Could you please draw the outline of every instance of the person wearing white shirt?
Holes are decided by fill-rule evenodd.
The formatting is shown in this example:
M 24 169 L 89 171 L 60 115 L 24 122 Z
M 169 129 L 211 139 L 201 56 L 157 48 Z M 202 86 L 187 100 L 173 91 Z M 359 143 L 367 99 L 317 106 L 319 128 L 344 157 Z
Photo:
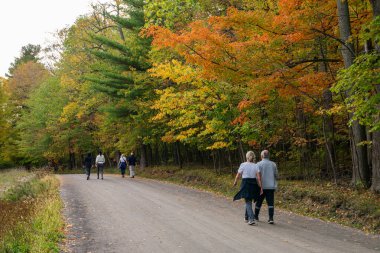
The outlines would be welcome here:
M 103 175 L 105 160 L 105 158 L 101 151 L 100 150 L 98 155 L 97 155 L 95 163 L 97 167 L 97 179 L 99 179 L 99 174 L 101 174 L 101 178 L 103 181 Z
M 240 199 L 245 198 L 245 221 L 248 222 L 248 225 L 256 225 L 255 221 L 252 206 L 252 202 L 256 202 L 262 192 L 261 184 L 261 180 L 258 166 L 255 163 L 255 155 L 253 151 L 248 151 L 246 155 L 247 161 L 241 164 L 235 178 L 234 184 L 232 185 L 236 186 L 238 180 L 241 176 L 242 180 L 240 191 L 235 195 L 233 199 L 234 201 Z

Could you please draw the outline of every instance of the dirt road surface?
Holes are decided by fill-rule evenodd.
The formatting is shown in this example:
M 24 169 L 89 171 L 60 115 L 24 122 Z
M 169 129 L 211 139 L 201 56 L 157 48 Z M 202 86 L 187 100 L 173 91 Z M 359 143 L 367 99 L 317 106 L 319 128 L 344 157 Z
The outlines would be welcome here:
M 106 175 L 104 180 L 91 179 L 87 182 L 84 175 L 63 175 L 59 177 L 61 181 L 61 195 L 65 204 L 64 214 L 68 224 L 68 231 L 67 240 L 62 247 L 62 252 L 95 253 L 101 252 L 134 253 L 139 253 L 208 252 L 256 252 L 265 253 L 290 252 L 294 253 L 317 252 L 355 252 L 359 253 L 372 252 L 380 252 L 380 236 L 367 235 L 359 231 L 316 219 L 299 216 L 283 211 L 276 210 L 275 217 L 275 225 L 266 224 L 267 214 L 265 209 L 262 210 L 261 220 L 257 226 L 248 226 L 243 219 L 243 202 L 233 202 L 228 199 L 209 193 L 147 179 L 133 178 L 121 178 L 115 175 Z

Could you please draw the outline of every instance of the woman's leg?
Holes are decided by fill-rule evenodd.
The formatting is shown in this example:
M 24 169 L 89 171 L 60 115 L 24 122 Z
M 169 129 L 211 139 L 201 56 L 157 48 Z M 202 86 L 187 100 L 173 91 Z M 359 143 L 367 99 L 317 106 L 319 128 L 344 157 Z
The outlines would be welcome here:
M 254 216 L 252 206 L 252 199 L 245 199 L 246 207 L 246 209 L 248 217 L 249 223 L 254 221 Z
M 122 166 L 121 169 L 121 173 L 123 178 L 125 176 L 126 166 Z

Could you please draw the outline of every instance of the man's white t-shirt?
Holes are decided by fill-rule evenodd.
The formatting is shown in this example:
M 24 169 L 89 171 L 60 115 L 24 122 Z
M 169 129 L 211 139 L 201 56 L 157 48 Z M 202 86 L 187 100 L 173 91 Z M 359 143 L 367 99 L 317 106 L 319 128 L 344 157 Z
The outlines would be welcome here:
M 105 159 L 104 155 L 98 155 L 96 158 L 96 164 L 104 164 L 105 163 Z

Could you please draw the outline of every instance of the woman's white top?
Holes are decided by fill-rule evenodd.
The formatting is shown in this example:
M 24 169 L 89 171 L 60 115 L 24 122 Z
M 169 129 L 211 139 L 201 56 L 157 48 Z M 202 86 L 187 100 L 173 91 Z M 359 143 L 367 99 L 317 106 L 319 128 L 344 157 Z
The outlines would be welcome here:
M 241 164 L 238 170 L 238 173 L 242 174 L 242 178 L 256 178 L 256 173 L 259 172 L 259 168 L 257 164 L 250 162 L 245 162 Z

